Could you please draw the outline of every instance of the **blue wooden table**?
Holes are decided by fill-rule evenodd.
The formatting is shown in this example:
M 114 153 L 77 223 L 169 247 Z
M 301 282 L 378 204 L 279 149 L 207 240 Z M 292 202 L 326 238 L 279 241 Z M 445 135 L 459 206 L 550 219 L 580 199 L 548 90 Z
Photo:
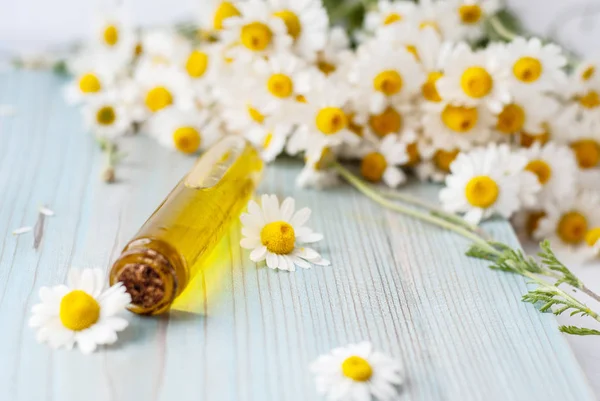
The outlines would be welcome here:
M 274 271 L 254 264 L 239 246 L 239 226 L 233 227 L 213 255 L 208 275 L 193 284 L 192 293 L 204 295 L 187 297 L 170 316 L 146 318 L 131 315 L 131 324 L 116 344 L 87 357 L 76 351 L 54 351 L 35 342 L 35 333 L 27 325 L 30 309 L 36 303 L 39 286 L 64 283 L 69 266 L 108 268 L 128 240 L 194 161 L 190 158 L 168 152 L 144 137 L 126 138 L 121 145 L 128 156 L 119 167 L 119 182 L 109 186 L 100 181 L 104 160 L 89 134 L 85 133 L 78 111 L 65 105 L 59 92 L 65 81 L 48 73 L 14 72 L 0 74 L 0 104 L 14 104 L 17 115 L 0 119 L 0 401 L 106 401 L 111 400 L 214 401 L 319 401 L 308 366 L 317 356 L 337 346 L 369 339 L 379 349 L 403 361 L 406 379 L 400 399 L 424 401 L 511 400 L 593 400 L 590 390 L 552 315 L 542 314 L 519 300 L 527 285 L 522 278 L 489 270 L 484 262 L 464 257 L 468 242 L 456 235 L 382 209 L 347 186 L 322 192 L 299 190 L 292 183 L 299 166 L 292 163 L 270 165 L 260 191 L 295 197 L 298 203 L 313 209 L 312 227 L 326 236 L 318 248 L 333 265 L 290 273 Z M 39 205 L 46 204 L 57 213 L 46 221 L 39 246 L 34 250 L 34 235 L 11 236 L 13 228 L 35 224 Z M 518 244 L 507 222 L 492 222 L 485 227 L 497 240 Z M 431 197 L 437 188 L 422 185 L 409 188 L 413 193 Z

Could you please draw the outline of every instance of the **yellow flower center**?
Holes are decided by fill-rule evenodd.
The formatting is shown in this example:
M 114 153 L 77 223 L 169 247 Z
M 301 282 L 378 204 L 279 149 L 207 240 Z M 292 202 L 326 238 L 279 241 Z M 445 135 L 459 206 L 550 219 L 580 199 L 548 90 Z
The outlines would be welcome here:
M 379 182 L 381 179 L 387 167 L 387 163 L 385 157 L 380 153 L 376 152 L 372 152 L 363 157 L 361 164 L 361 173 L 364 178 L 372 182 Z
M 98 124 L 103 125 L 110 125 L 114 122 L 116 118 L 116 114 L 114 108 L 110 106 L 106 106 L 99 108 L 96 114 L 96 120 Z
M 538 160 L 533 160 L 529 162 L 525 168 L 525 170 L 529 171 L 536 175 L 540 184 L 544 185 L 549 181 L 552 175 L 552 170 L 549 164 L 543 160 L 537 159 Z
M 316 117 L 316 125 L 319 130 L 320 131 L 325 134 L 328 135 L 334 134 L 347 127 L 348 123 L 348 119 L 346 115 L 342 109 L 337 107 L 326 107 L 319 110 Z
M 586 243 L 590 246 L 594 246 L 599 240 L 600 242 L 600 227 L 596 227 L 596 228 L 591 229 L 586 233 L 585 238 Z
M 104 42 L 109 46 L 113 46 L 118 42 L 119 38 L 119 32 L 117 27 L 113 25 L 109 25 L 104 29 L 103 36 Z
M 465 190 L 466 200 L 473 206 L 483 208 L 489 207 L 495 203 L 499 194 L 499 188 L 496 182 L 490 176 L 475 176 L 467 184 Z
M 375 90 L 383 93 L 388 96 L 396 94 L 402 89 L 403 84 L 403 80 L 401 76 L 397 71 L 393 70 L 386 70 L 376 75 L 373 81 L 373 85 Z
M 92 73 L 85 73 L 79 80 L 79 87 L 82 93 L 94 93 L 99 92 L 102 88 L 100 81 L 96 75 Z
M 493 81 L 491 76 L 485 68 L 477 66 L 466 68 L 461 77 L 461 86 L 464 92 L 469 96 L 475 98 L 480 98 L 489 94 L 493 87 Z
M 223 21 L 231 17 L 242 15 L 237 8 L 230 2 L 224 0 L 217 8 L 214 15 L 213 19 L 213 23 L 214 29 L 219 30 L 223 29 Z
M 577 244 L 584 240 L 587 230 L 588 223 L 586 218 L 580 213 L 575 211 L 571 211 L 562 216 L 558 224 L 556 233 L 562 241 L 568 244 Z
M 265 24 L 261 22 L 252 22 L 242 27 L 241 32 L 241 43 L 247 48 L 252 51 L 262 51 L 266 49 L 271 42 L 273 34 L 270 28 Z
M 478 120 L 478 110 L 474 107 L 468 107 L 447 105 L 441 113 L 441 117 L 444 124 L 450 129 L 459 133 L 465 133 L 474 128 Z
M 459 15 L 462 23 L 467 24 L 474 24 L 478 22 L 481 18 L 482 14 L 482 10 L 478 5 L 474 4 L 475 5 L 463 5 L 459 7 Z
M 209 58 L 207 54 L 201 51 L 195 50 L 189 56 L 186 62 L 185 68 L 189 76 L 193 78 L 198 78 L 204 75 L 206 71 L 208 66 Z
M 145 99 L 145 103 L 148 108 L 153 112 L 158 111 L 166 107 L 171 105 L 173 103 L 173 99 L 172 95 L 168 89 L 162 86 L 157 86 L 148 91 Z
M 525 113 L 523 108 L 516 104 L 512 103 L 506 105 L 498 116 L 497 122 L 496 126 L 497 130 L 505 134 L 511 134 L 519 132 L 523 127 L 525 120 Z
M 421 158 L 419 151 L 418 146 L 416 142 L 413 143 L 409 144 L 408 143 L 406 150 L 409 157 L 409 159 L 407 163 L 406 162 L 406 166 L 412 167 L 416 165 L 420 162 Z
M 280 98 L 286 98 L 290 96 L 293 92 L 293 83 L 292 79 L 288 76 L 284 74 L 277 73 L 270 76 L 267 83 L 267 87 L 269 92 L 274 96 Z
M 264 123 L 265 116 L 255 108 L 250 105 L 247 105 L 247 108 L 250 118 L 254 121 L 260 124 Z
M 363 137 L 364 133 L 364 127 L 358 123 L 354 121 L 355 115 L 356 114 L 352 113 L 348 116 L 349 123 L 348 124 L 348 129 L 360 137 Z
M 582 80 L 587 81 L 591 79 L 595 73 L 596 69 L 595 70 L 595 66 L 588 66 L 588 67 L 583 70 L 585 71 L 582 71 L 581 76 Z
M 429 73 L 426 82 L 422 85 L 421 89 L 423 97 L 427 100 L 433 102 L 440 102 L 442 99 L 438 92 L 436 85 L 437 80 L 439 80 L 443 75 L 443 73 L 435 71 Z
M 545 212 L 541 211 L 536 211 L 538 212 L 532 212 L 528 214 L 525 224 L 525 230 L 529 237 L 533 237 L 534 232 L 537 230 L 539 223 L 540 220 L 546 216 Z
M 362 382 L 368 381 L 371 377 L 374 371 L 368 361 L 361 357 L 357 356 L 351 356 L 343 361 L 342 366 L 342 371 L 343 375 L 355 381 Z
M 299 94 L 298 96 L 297 94 L 295 98 L 297 102 L 302 103 L 307 103 L 307 101 L 304 95 Z
M 328 75 L 332 73 L 336 70 L 336 66 L 333 64 L 323 60 L 319 60 L 317 63 L 317 67 L 323 74 Z
M 579 102 L 583 107 L 591 109 L 600 106 L 600 98 L 599 93 L 593 90 L 591 90 L 583 96 L 579 97 L 578 100 Z
M 457 149 L 450 151 L 448 151 L 441 149 L 434 154 L 434 162 L 437 168 L 447 173 L 450 172 L 450 166 L 455 159 L 458 155 L 460 151 Z
M 391 13 L 389 13 L 384 19 L 383 24 L 385 25 L 389 25 L 393 23 L 401 21 L 403 18 L 400 14 L 393 12 Z
M 286 26 L 287 32 L 293 39 L 297 39 L 300 35 L 302 30 L 302 26 L 300 20 L 297 15 L 293 12 L 289 10 L 284 10 L 273 13 L 273 15 L 282 19 Z
M 63 326 L 70 330 L 79 331 L 89 328 L 97 322 L 100 316 L 100 306 L 96 300 L 89 294 L 81 290 L 74 290 L 65 295 L 60 302 L 59 316 Z
M 530 83 L 534 82 L 539 79 L 543 71 L 543 67 L 541 63 L 538 59 L 531 57 L 523 57 L 517 60 L 513 66 L 513 73 L 516 78 L 521 81 L 526 83 Z
M 595 141 L 591 139 L 582 139 L 569 144 L 574 153 L 578 163 L 581 168 L 586 169 L 592 168 L 597 166 L 600 162 L 600 145 Z
M 195 153 L 199 149 L 201 142 L 201 136 L 199 132 L 194 128 L 189 126 L 185 126 L 179 128 L 174 131 L 173 136 L 173 142 L 176 149 L 184 153 L 189 154 Z
M 401 114 L 397 112 L 394 108 L 388 106 L 382 113 L 375 115 L 370 116 L 369 121 L 369 125 L 375 134 L 380 137 L 383 137 L 391 133 L 395 133 L 400 131 L 402 127 L 403 120 Z
M 261 231 L 260 238 L 261 236 L 261 243 L 266 247 L 269 252 L 277 254 L 288 254 L 294 250 L 295 246 L 295 233 L 293 228 L 289 223 L 282 221 L 277 221 L 266 224 Z

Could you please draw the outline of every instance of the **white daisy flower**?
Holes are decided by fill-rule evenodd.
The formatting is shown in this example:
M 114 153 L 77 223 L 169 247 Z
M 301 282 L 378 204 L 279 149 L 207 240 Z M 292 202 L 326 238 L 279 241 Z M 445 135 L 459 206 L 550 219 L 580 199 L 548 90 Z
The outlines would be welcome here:
M 366 150 L 361 162 L 360 170 L 363 177 L 371 182 L 378 182 L 382 181 L 391 188 L 394 188 L 406 181 L 406 175 L 398 166 L 406 164 L 409 159 L 407 152 L 407 147 L 405 143 L 401 142 L 396 134 L 391 134 L 386 136 L 370 150 Z
M 506 64 L 509 68 L 509 76 L 510 82 L 515 90 L 554 91 L 564 83 L 565 75 L 562 69 L 566 64 L 566 59 L 560 47 L 554 44 L 544 44 L 537 38 L 526 39 L 519 36 L 506 45 Z
M 375 113 L 381 112 L 389 102 L 396 102 L 400 100 L 409 98 L 420 91 L 422 85 L 425 81 L 424 73 L 412 54 L 404 48 L 393 49 L 386 43 L 369 43 L 369 45 L 361 47 L 358 52 L 358 56 L 355 65 L 355 69 L 349 77 L 351 83 L 357 86 L 357 95 L 367 101 L 369 111 Z
M 277 53 L 265 60 L 261 59 L 257 60 L 254 65 L 255 75 L 249 75 L 248 79 L 252 87 L 251 91 L 252 103 L 272 117 L 271 121 L 276 120 L 287 123 L 294 122 L 300 123 L 297 116 L 298 111 L 305 99 L 305 95 L 310 89 L 314 74 L 306 65 L 304 61 L 290 53 Z
M 499 0 L 451 0 L 447 3 L 450 9 L 442 21 L 442 28 L 446 39 L 458 41 L 461 40 L 475 41 L 481 38 L 484 34 L 484 23 L 487 18 L 497 12 L 500 6 Z
M 132 301 L 121 282 L 105 290 L 105 275 L 101 269 L 88 269 L 70 271 L 67 285 L 59 285 L 51 288 L 43 287 L 39 290 L 39 295 L 42 302 L 33 306 L 29 326 L 37 329 L 37 341 L 41 343 L 48 343 L 52 349 L 64 348 L 71 350 L 76 343 L 82 353 L 88 354 L 94 351 L 98 345 L 113 344 L 117 339 L 117 333 L 125 329 L 128 324 L 127 320 L 118 316 Z
M 464 219 L 476 225 L 482 220 L 496 214 L 508 218 L 521 208 L 524 199 L 531 200 L 532 196 L 539 191 L 539 186 L 531 185 L 526 187 L 522 185 L 525 175 L 528 176 L 532 173 L 521 171 L 527 162 L 524 157 L 514 156 L 510 167 L 511 171 L 507 171 L 506 159 L 501 148 L 491 145 L 486 148 L 479 148 L 467 153 L 460 153 L 450 167 L 452 173 L 446 177 L 446 187 L 441 190 L 439 196 L 445 210 L 452 212 L 458 212 L 465 213 Z M 521 169 L 519 174 L 514 172 L 517 168 Z M 528 191 L 527 195 L 522 191 Z
M 414 170 L 420 181 L 431 181 L 437 183 L 442 183 L 450 172 L 450 167 L 460 152 L 459 149 L 446 150 L 444 149 L 439 149 L 428 152 L 421 152 L 423 156 L 428 156 L 421 160 Z
M 570 196 L 576 190 L 577 166 L 575 158 L 572 152 L 568 147 L 559 145 L 554 142 L 550 142 L 542 146 L 538 142 L 528 149 L 524 149 L 520 152 L 527 158 L 527 164 L 524 169 L 531 172 L 536 176 L 538 181 L 542 188 L 539 196 L 542 201 L 550 199 L 558 199 Z
M 518 91 L 513 94 L 511 102 L 503 106 L 500 112 L 496 113 L 496 123 L 495 127 L 498 132 L 509 135 L 524 132 L 530 135 L 536 135 L 543 134 L 547 129 L 547 122 L 558 112 L 560 105 L 554 98 L 532 91 L 528 92 L 524 91 Z
M 364 30 L 366 34 L 374 34 L 379 28 L 394 25 L 399 25 L 405 23 L 409 25 L 417 9 L 417 5 L 411 2 L 405 1 L 378 0 L 376 8 L 368 11 L 364 20 Z
M 322 79 L 315 83 L 306 96 L 307 104 L 301 120 L 306 122 L 299 126 L 291 137 L 287 149 L 292 155 L 304 150 L 311 141 L 324 141 L 327 146 L 337 146 L 343 144 L 359 144 L 360 138 L 349 129 L 349 118 L 347 111 L 350 91 L 338 83 L 326 79 Z
M 359 103 L 365 100 L 359 97 L 353 100 L 354 109 L 359 111 L 351 115 L 350 129 L 354 132 L 368 139 L 374 140 L 383 138 L 389 134 L 398 134 L 400 140 L 406 144 L 415 142 L 417 139 L 417 131 L 420 127 L 420 116 L 418 110 L 411 102 L 401 101 L 392 102 L 379 113 L 375 113 L 367 114 L 368 108 Z M 358 126 L 361 130 L 357 130 Z
M 196 93 L 197 102 L 202 105 L 210 105 L 215 101 L 214 97 L 214 88 L 226 64 L 222 54 L 222 48 L 218 45 L 205 45 L 203 46 L 190 48 L 178 64 L 187 75 Z
M 255 262 L 266 260 L 267 266 L 272 269 L 295 271 L 296 266 L 304 268 L 310 268 L 311 264 L 327 266 L 331 263 L 319 255 L 316 251 L 300 244 L 314 243 L 323 239 L 323 235 L 315 232 L 305 225 L 309 218 L 311 212 L 309 208 L 305 208 L 295 211 L 295 200 L 289 197 L 284 200 L 280 206 L 276 195 L 266 195 L 261 196 L 261 207 L 252 199 L 248 205 L 248 213 L 244 213 L 240 218 L 243 224 L 242 233 L 244 237 L 239 244 L 246 249 L 252 249 L 250 259 Z
M 286 26 L 288 35 L 292 37 L 294 51 L 305 59 L 310 60 L 314 59 L 316 52 L 322 50 L 326 44 L 329 24 L 328 16 L 321 0 L 268 0 L 269 4 L 274 16 L 282 19 Z
M 583 88 L 600 84 L 600 61 L 596 59 L 597 60 L 585 60 L 579 63 L 575 69 L 572 75 L 572 79 L 578 87 Z
M 585 245 L 582 251 L 583 254 L 586 259 L 591 260 L 600 258 L 600 226 L 596 226 L 588 230 L 585 237 Z
M 597 83 L 593 81 L 586 85 L 581 85 L 573 84 L 570 93 L 570 97 L 565 104 L 562 118 L 569 122 L 574 122 L 592 130 L 600 131 L 600 82 Z M 567 126 L 566 128 L 572 128 Z
M 326 43 L 323 49 L 317 53 L 317 58 L 315 61 L 315 65 L 325 76 L 338 77 L 345 79 L 354 59 L 354 52 L 350 50 L 350 41 L 344 27 L 335 26 L 329 30 Z
M 494 120 L 493 116 L 487 108 L 481 105 L 473 107 L 453 105 L 445 102 L 435 103 L 426 102 L 423 107 L 424 113 L 422 119 L 424 136 L 431 141 L 432 146 L 438 149 L 452 150 L 456 148 L 463 150 L 468 150 L 477 145 L 488 143 L 492 134 L 491 127 Z
M 132 130 L 132 125 L 133 121 L 130 113 L 119 94 L 115 90 L 104 92 L 90 100 L 84 107 L 82 111 L 86 127 L 97 136 L 110 139 L 127 134 Z
M 111 88 L 114 83 L 114 75 L 101 66 L 100 67 L 83 69 L 75 75 L 74 79 L 70 83 L 65 86 L 64 91 L 65 98 L 68 103 L 73 105 L 80 104 L 89 99 Z
M 269 117 L 264 109 L 261 108 L 253 101 L 251 92 L 244 84 L 234 77 L 232 80 L 230 89 L 225 89 L 221 94 L 220 99 L 221 115 L 227 131 L 231 133 L 239 134 L 249 136 L 253 138 L 261 137 L 268 134 L 270 127 L 266 122 Z M 263 131 L 262 135 L 255 131 Z M 238 88 L 234 91 L 232 88 Z
M 545 215 L 540 219 L 534 234 L 535 239 L 549 239 L 553 245 L 559 245 L 573 250 L 577 250 L 586 243 L 586 235 L 590 229 L 600 226 L 600 213 L 598 209 L 600 202 L 600 196 L 598 192 L 590 191 L 580 191 L 573 196 L 555 200 L 546 204 L 544 208 Z
M 136 97 L 138 106 L 134 111 L 136 120 L 140 121 L 160 111 L 169 107 L 174 106 L 184 111 L 193 109 L 194 105 L 194 92 L 187 75 L 174 66 L 158 65 L 143 65 L 136 71 L 135 80 L 135 85 L 126 89 L 126 98 Z
M 326 396 L 329 401 L 369 401 L 375 398 L 380 401 L 389 401 L 396 400 L 398 396 L 398 388 L 403 382 L 400 363 L 387 355 L 373 350 L 373 345 L 367 341 L 334 349 L 328 354 L 320 356 L 316 361 L 311 364 L 310 369 L 316 376 L 317 391 Z
M 241 13 L 241 16 L 233 16 L 226 19 L 223 23 L 225 29 L 221 36 L 226 49 L 226 55 L 237 61 L 246 62 L 291 48 L 293 40 L 288 34 L 286 25 L 283 19 L 273 15 L 268 4 L 259 0 L 250 0 L 235 4 Z
M 440 96 L 454 104 L 468 106 L 473 106 L 484 103 L 493 111 L 500 111 L 502 106 L 511 100 L 508 84 L 508 73 L 500 62 L 500 57 L 496 57 L 496 52 L 484 51 L 473 51 L 464 43 L 457 45 L 447 59 L 443 76 L 437 81 L 436 85 Z
M 600 166 L 600 126 L 596 127 L 581 123 L 579 124 L 575 123 L 569 128 L 565 137 L 565 142 L 569 145 L 573 152 L 577 161 L 579 168 L 583 170 L 591 170 Z
M 192 110 L 184 111 L 174 107 L 171 107 L 151 118 L 145 125 L 145 130 L 152 136 L 162 145 L 168 148 L 187 154 L 195 154 L 202 150 L 206 149 L 219 139 L 221 135 L 218 119 L 211 119 L 209 110 Z
M 447 2 L 434 0 L 420 0 L 418 6 L 413 18 L 411 18 L 411 22 L 417 26 L 421 31 L 430 28 L 436 30 L 441 36 L 445 37 L 443 30 L 444 25 L 443 20 L 447 17 L 450 12 L 450 8 Z
M 157 28 L 144 31 L 137 52 L 140 57 L 139 62 L 145 70 L 152 66 L 168 66 L 180 60 L 185 59 L 191 50 L 191 45 L 187 39 L 172 29 L 168 28 Z
M 112 51 L 117 51 L 124 48 L 130 53 L 130 57 L 133 57 L 135 48 L 136 40 L 133 27 L 129 20 L 127 11 L 123 7 L 119 7 L 108 10 L 104 10 L 98 13 L 99 18 L 95 21 L 92 42 L 92 46 L 97 46 L 105 50 Z
M 337 173 L 334 169 L 329 168 L 329 164 L 335 160 L 335 156 L 331 148 L 326 146 L 325 142 L 311 142 L 305 153 L 305 166 L 297 177 L 296 182 L 297 186 L 301 188 L 315 188 L 320 190 L 335 186 L 340 183 L 339 177 Z

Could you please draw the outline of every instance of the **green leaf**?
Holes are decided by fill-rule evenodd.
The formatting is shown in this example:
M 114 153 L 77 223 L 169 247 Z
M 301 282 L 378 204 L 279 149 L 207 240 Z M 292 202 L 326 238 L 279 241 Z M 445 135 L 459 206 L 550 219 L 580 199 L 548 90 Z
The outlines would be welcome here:
M 587 335 L 600 335 L 600 331 L 598 330 L 588 328 L 573 326 L 566 326 L 562 325 L 564 326 L 559 326 L 559 331 L 560 331 L 567 334 L 574 335 L 586 336 Z

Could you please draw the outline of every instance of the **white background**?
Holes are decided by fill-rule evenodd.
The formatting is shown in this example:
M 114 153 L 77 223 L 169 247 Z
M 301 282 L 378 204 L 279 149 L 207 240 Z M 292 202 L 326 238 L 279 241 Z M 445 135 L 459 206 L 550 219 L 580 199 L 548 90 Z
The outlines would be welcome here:
M 16 52 L 27 53 L 55 48 L 86 36 L 94 20 L 94 12 L 101 3 L 83 0 L 0 0 L 0 58 Z M 580 55 L 600 56 L 600 0 L 509 0 L 509 5 L 518 15 L 528 30 L 554 40 Z M 203 0 L 129 0 L 125 3 L 131 11 L 135 23 L 143 25 L 158 25 L 184 20 L 193 20 Z M 600 399 L 600 340 L 596 337 L 567 337 L 569 342 Z M 579 267 L 575 270 L 590 288 L 600 292 L 600 265 Z M 588 320 L 559 317 L 560 323 L 584 325 Z M 535 245 L 525 243 L 526 247 L 530 252 L 535 252 Z M 590 306 L 600 309 L 599 305 L 590 302 Z M 104 5 L 112 3 L 105 1 Z

